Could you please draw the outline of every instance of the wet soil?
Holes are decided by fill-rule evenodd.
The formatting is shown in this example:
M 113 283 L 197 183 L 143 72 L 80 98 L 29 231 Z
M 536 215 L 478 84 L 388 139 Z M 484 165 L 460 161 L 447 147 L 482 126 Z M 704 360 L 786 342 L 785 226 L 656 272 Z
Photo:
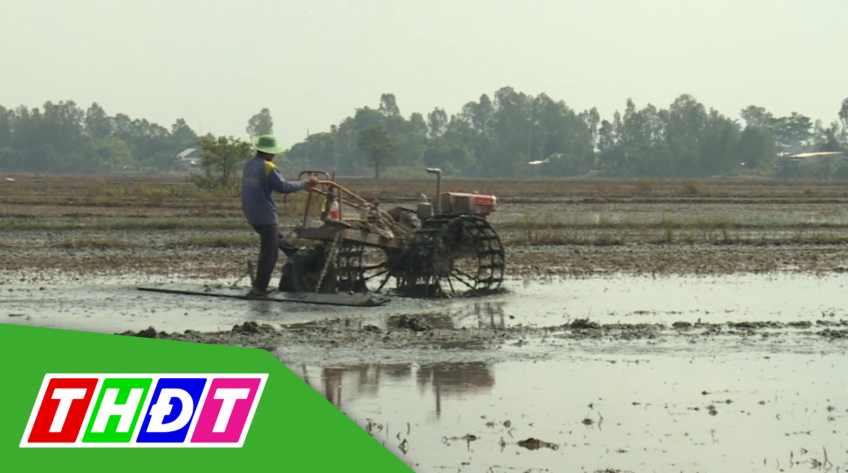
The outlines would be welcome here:
M 848 269 L 848 194 L 839 183 L 825 185 L 805 182 L 709 180 L 693 187 L 685 181 L 601 181 L 597 182 L 534 180 L 504 182 L 448 180 L 445 188 L 495 193 L 499 198 L 497 211 L 489 218 L 507 246 L 507 272 L 513 276 L 648 274 L 723 274 L 776 272 L 841 273 Z M 235 195 L 207 195 L 187 184 L 184 177 L 63 177 L 30 175 L 17 177 L 14 183 L 3 182 L 0 206 L 0 283 L 90 281 L 92 277 L 137 275 L 232 282 L 243 274 L 248 260 L 255 259 L 259 237 L 245 224 Z M 432 192 L 430 180 L 376 182 L 364 179 L 346 179 L 344 184 L 368 197 L 380 198 L 383 206 L 412 205 L 420 192 Z M 303 195 L 295 194 L 279 202 L 283 227 L 290 229 L 302 218 Z
M 786 316 L 781 320 L 706 322 L 686 311 L 672 323 L 605 323 L 610 317 L 576 319 L 565 325 L 540 327 L 495 325 L 447 329 L 445 316 L 410 315 L 387 318 L 383 326 L 343 319 L 285 325 L 248 321 L 216 333 L 125 332 L 129 336 L 147 336 L 192 342 L 229 344 L 266 349 L 417 471 L 766 471 L 795 467 L 819 469 L 848 467 L 848 447 L 844 440 L 848 420 L 848 400 L 843 373 L 848 358 L 848 320 L 827 312 L 814 317 Z M 411 318 L 431 327 L 424 330 L 409 328 Z M 449 318 L 461 327 L 460 315 Z

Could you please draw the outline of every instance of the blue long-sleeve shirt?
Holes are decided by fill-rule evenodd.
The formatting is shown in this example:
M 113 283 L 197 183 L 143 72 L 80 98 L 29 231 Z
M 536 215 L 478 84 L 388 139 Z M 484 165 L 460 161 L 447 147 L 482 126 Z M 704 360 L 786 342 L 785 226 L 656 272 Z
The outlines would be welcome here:
M 285 194 L 304 190 L 308 187 L 305 182 L 286 181 L 279 169 L 271 162 L 258 155 L 246 163 L 243 173 L 241 194 L 243 211 L 248 223 L 252 225 L 278 224 L 277 208 L 272 195 L 274 191 Z

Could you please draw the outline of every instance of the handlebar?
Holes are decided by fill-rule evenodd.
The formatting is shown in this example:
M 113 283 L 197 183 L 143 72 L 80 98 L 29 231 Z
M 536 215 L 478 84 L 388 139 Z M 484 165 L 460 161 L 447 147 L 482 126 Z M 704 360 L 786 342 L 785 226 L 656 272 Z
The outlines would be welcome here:
M 309 213 L 309 209 L 312 203 L 312 197 L 313 193 L 327 197 L 331 195 L 340 203 L 339 213 L 339 218 L 342 218 L 343 204 L 357 210 L 361 210 L 366 207 L 372 207 L 372 203 L 365 199 L 355 194 L 343 186 L 336 182 L 331 180 L 320 180 L 317 186 L 308 189 L 308 195 L 306 207 L 303 218 L 303 225 L 306 226 Z M 377 211 L 381 218 L 388 222 L 393 222 L 393 218 L 382 209 Z
M 315 170 L 308 170 L 304 171 L 301 171 L 298 176 L 298 180 L 302 180 L 304 176 L 309 175 L 315 175 L 322 176 L 327 179 L 322 179 L 322 181 L 332 181 L 333 177 L 327 171 Z

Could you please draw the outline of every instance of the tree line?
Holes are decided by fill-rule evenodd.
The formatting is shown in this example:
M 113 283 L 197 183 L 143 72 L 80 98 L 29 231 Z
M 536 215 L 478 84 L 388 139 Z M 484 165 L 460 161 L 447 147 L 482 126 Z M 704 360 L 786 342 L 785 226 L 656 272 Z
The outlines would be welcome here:
M 464 105 L 458 113 L 449 115 L 440 107 L 427 114 L 413 113 L 407 118 L 402 115 L 394 94 L 382 94 L 378 108 L 362 107 L 326 132 L 313 134 L 290 149 L 287 160 L 300 165 L 339 170 L 342 174 L 379 174 L 381 169 L 393 169 L 395 174 L 419 174 L 422 167 L 441 167 L 446 174 L 469 177 L 570 176 L 592 174 L 616 177 L 640 176 L 661 177 L 752 174 L 790 176 L 806 172 L 791 160 L 780 158 L 807 151 L 848 151 L 848 98 L 835 108 L 836 119 L 826 125 L 796 112 L 779 118 L 760 106 L 750 106 L 740 111 L 739 118 L 729 117 L 707 107 L 688 94 L 677 97 L 667 109 L 649 104 L 640 108 L 628 98 L 623 113 L 617 110 L 610 119 L 602 119 L 596 108 L 579 112 L 545 94 L 531 96 L 506 87 Z M 823 177 L 848 176 L 848 165 L 838 161 L 827 161 L 828 167 L 811 168 Z M 370 138 L 363 144 L 361 139 L 363 135 Z
M 727 117 L 684 93 L 663 109 L 650 104 L 640 108 L 631 100 L 611 117 L 603 120 L 595 108 L 579 112 L 545 94 L 528 95 L 507 87 L 465 104 L 458 113 L 450 115 L 440 107 L 425 115 L 417 112 L 404 117 L 393 94 L 382 94 L 377 108 L 362 107 L 327 131 L 309 135 L 304 141 L 295 144 L 277 160 L 292 169 L 322 168 L 343 175 L 420 175 L 422 167 L 440 167 L 449 176 L 504 178 L 532 176 L 570 176 L 591 174 L 615 177 L 661 177 L 751 174 L 789 176 L 812 171 L 823 177 L 848 177 L 848 166 L 843 161 L 827 161 L 824 166 L 802 170 L 783 157 L 805 151 L 848 151 L 848 98 L 835 108 L 835 119 L 826 124 L 796 113 L 781 117 L 753 104 L 739 112 L 738 118 Z M 246 148 L 241 140 L 208 135 L 201 137 L 180 118 L 170 128 L 122 114 L 110 116 L 96 102 L 84 110 L 69 100 L 32 109 L 22 106 L 10 110 L 0 106 L 0 170 L 30 172 L 81 173 L 110 173 L 142 170 L 167 171 L 182 167 L 176 156 L 186 148 L 202 147 L 207 176 L 211 167 L 234 159 L 216 159 L 216 154 L 226 153 L 226 143 L 242 147 L 234 156 L 243 157 Z M 251 136 L 273 132 L 273 119 L 267 107 L 248 119 L 246 133 Z
M 198 146 L 198 136 L 183 119 L 179 119 L 169 128 L 141 119 L 135 119 L 120 113 L 110 117 L 97 102 L 83 110 L 74 101 L 62 101 L 57 103 L 47 102 L 41 109 L 22 106 L 10 110 L 0 105 L 0 169 L 9 171 L 63 173 L 107 173 L 146 170 L 166 171 L 178 167 L 176 155 L 188 148 Z

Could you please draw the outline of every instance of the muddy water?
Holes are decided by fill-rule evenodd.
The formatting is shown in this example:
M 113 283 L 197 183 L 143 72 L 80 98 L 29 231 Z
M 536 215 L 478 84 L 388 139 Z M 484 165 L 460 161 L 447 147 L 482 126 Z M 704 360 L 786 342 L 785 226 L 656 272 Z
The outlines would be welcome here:
M 249 321 L 260 321 L 283 325 L 324 320 L 342 315 L 351 318 L 365 319 L 412 311 L 413 307 L 427 307 L 429 303 L 420 304 L 416 301 L 394 300 L 390 307 L 367 308 L 331 307 L 292 303 L 281 303 L 145 292 L 137 290 L 136 285 L 44 285 L 38 286 L 0 285 L 0 322 L 105 333 L 121 333 L 128 330 L 137 331 L 152 326 L 161 331 L 182 332 L 189 330 L 204 332 L 228 330 L 234 325 Z
M 728 353 L 681 349 L 673 353 L 647 353 L 623 356 L 572 352 L 562 359 L 532 363 L 524 362 L 411 363 L 325 366 L 290 365 L 293 370 L 418 472 L 593 471 L 719 472 L 736 471 L 788 471 L 793 466 L 798 469 L 848 467 L 848 389 L 844 375 L 848 359 L 843 353 L 813 354 L 779 353 Z M 517 443 L 532 438 L 549 443 L 546 449 L 530 450 Z
M 701 320 L 712 323 L 773 320 L 786 321 L 813 316 L 837 317 L 845 315 L 844 294 L 848 276 L 835 275 L 816 277 L 805 275 L 737 275 L 718 277 L 635 277 L 631 276 L 595 278 L 577 280 L 557 279 L 546 283 L 527 281 L 522 289 L 516 291 L 516 297 L 502 299 L 503 310 L 516 316 L 514 322 L 545 326 L 567 323 L 576 318 L 591 318 L 603 323 L 668 323 Z
M 247 320 L 282 325 L 320 321 L 332 318 L 344 318 L 356 324 L 388 328 L 396 315 L 413 314 L 436 328 L 451 329 L 473 328 L 554 327 L 585 318 L 602 323 L 656 323 L 671 324 L 677 321 L 714 323 L 752 321 L 771 321 L 788 322 L 818 318 L 837 320 L 845 315 L 844 294 L 848 276 L 782 275 L 745 275 L 718 277 L 644 277 L 624 276 L 608 278 L 511 280 L 506 285 L 507 293 L 480 299 L 457 299 L 446 301 L 424 301 L 395 298 L 386 306 L 375 308 L 345 308 L 286 303 L 272 303 L 141 292 L 127 282 L 78 285 L 0 285 L 0 319 L 4 322 L 111 333 L 145 329 L 150 326 L 169 332 L 224 330 Z
M 715 277 L 632 277 L 510 280 L 507 293 L 486 298 L 425 301 L 397 299 L 379 308 L 341 308 L 140 292 L 128 281 L 106 279 L 84 285 L 0 285 L 0 322 L 110 333 L 154 329 L 178 334 L 187 330 L 222 333 L 196 336 L 198 341 L 263 347 L 268 350 L 419 472 L 594 471 L 786 471 L 790 468 L 848 468 L 848 393 L 844 373 L 848 369 L 847 338 L 821 336 L 830 327 L 845 336 L 844 277 L 776 274 Z M 599 330 L 583 335 L 568 325 L 579 319 L 631 327 L 660 323 L 664 328 L 627 338 Z M 248 321 L 283 327 L 277 333 L 258 335 L 231 335 L 230 328 Z M 419 333 L 398 327 L 398 319 L 412 316 L 430 328 Z M 704 328 L 703 324 L 768 321 L 768 326 Z M 544 447 L 533 451 L 517 442 L 539 439 Z

